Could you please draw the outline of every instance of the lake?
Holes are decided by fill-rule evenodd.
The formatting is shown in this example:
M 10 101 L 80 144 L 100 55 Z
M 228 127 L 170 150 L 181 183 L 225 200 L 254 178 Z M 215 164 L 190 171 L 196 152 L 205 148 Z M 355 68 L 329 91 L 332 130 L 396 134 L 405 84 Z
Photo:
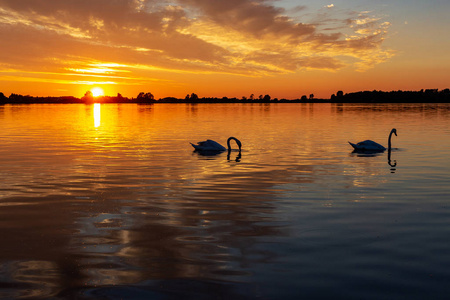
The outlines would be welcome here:
M 0 105 L 0 298 L 73 299 L 447 299 L 450 289 L 450 104 L 162 104 L 148 105 L 126 104 L 50 105 Z M 242 151 L 233 150 L 215 155 L 194 152 L 191 143 L 212 139 L 224 145 L 231 135 L 242 141 Z M 395 127 L 399 136 L 392 136 L 392 151 L 372 154 L 354 153 L 348 143 L 371 139 L 387 146 L 388 133 Z

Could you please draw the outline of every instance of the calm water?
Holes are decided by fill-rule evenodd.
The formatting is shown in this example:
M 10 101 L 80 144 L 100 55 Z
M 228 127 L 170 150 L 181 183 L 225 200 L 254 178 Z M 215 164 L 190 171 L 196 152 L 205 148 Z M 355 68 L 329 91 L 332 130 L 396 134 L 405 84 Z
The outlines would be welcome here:
M 350 105 L 316 104 L 135 105 L 0 105 L 0 298 L 159 299 L 447 299 L 450 291 L 450 105 Z M 211 138 L 225 145 L 229 135 L 239 138 L 244 146 L 240 157 L 238 151 L 211 156 L 196 154 L 189 143 Z M 375 140 L 386 146 L 389 132 L 394 126 L 397 131 L 389 161 L 387 152 L 376 155 L 355 155 L 347 141 Z

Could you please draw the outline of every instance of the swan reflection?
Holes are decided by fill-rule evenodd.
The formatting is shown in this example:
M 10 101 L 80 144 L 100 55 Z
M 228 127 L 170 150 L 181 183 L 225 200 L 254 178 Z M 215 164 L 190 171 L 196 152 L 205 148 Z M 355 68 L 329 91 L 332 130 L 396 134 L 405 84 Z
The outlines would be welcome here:
M 391 173 L 395 173 L 397 164 L 397 161 L 395 160 L 392 161 L 391 158 L 391 148 L 388 148 L 388 163 L 391 168 Z
M 354 150 L 350 153 L 356 155 L 358 157 L 373 157 L 382 155 L 382 152 L 376 151 L 366 151 Z
M 194 150 L 193 153 L 195 153 L 206 158 L 212 158 L 217 156 L 223 153 L 224 152 L 219 151 L 201 150 Z M 233 159 L 231 153 L 236 151 L 232 151 L 230 148 L 227 152 L 227 160 L 229 161 L 233 161 L 240 162 L 240 161 L 242 157 L 241 151 L 238 151 L 237 157 Z
M 216 156 L 222 153 L 223 152 L 213 151 L 209 151 L 205 150 L 207 151 L 199 150 L 194 150 L 193 153 L 195 153 L 199 155 L 199 156 L 212 157 Z
M 240 162 L 242 155 L 241 156 L 241 151 L 239 151 L 238 154 L 234 160 L 237 162 Z M 231 149 L 229 149 L 227 155 L 227 160 L 230 161 L 233 159 L 230 159 Z

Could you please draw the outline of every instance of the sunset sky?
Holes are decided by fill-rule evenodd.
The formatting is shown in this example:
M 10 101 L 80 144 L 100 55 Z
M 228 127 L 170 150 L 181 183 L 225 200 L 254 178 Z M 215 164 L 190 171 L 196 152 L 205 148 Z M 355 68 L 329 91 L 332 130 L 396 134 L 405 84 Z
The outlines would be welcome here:
M 37 96 L 83 96 L 86 91 L 98 87 L 102 88 L 106 95 L 136 97 L 139 92 L 152 92 L 157 99 L 170 96 L 181 97 L 194 92 L 201 97 L 237 97 L 266 94 L 279 98 L 295 99 L 311 93 L 320 98 L 328 98 L 337 91 L 352 92 L 363 90 L 416 90 L 432 88 L 450 88 L 450 17 L 450 1 L 446 0 L 336 0 L 330 1 L 272 0 L 0 0 L 0 91 L 8 96 L 12 93 Z

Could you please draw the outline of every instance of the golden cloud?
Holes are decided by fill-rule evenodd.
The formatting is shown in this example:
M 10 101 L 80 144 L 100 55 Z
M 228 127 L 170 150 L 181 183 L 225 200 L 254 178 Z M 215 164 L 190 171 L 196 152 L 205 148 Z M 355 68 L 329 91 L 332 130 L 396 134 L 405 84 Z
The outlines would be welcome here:
M 330 15 L 334 13 L 333 3 L 324 8 L 325 12 L 318 12 L 315 22 L 302 22 L 288 16 L 288 10 L 274 6 L 277 2 L 241 0 L 224 1 L 210 0 L 188 0 L 164 1 L 137 0 L 133 1 L 119 0 L 113 2 L 108 0 L 74 1 L 69 0 L 49 1 L 30 1 L 0 0 L 0 33 L 3 42 L 0 63 L 8 63 L 21 70 L 36 71 L 44 67 L 45 71 L 64 74 L 69 71 L 73 75 L 111 76 L 123 80 L 136 70 L 151 71 L 222 73 L 250 76 L 256 76 L 294 72 L 301 69 L 337 70 L 349 65 L 361 71 L 391 58 L 395 52 L 381 47 L 391 24 L 370 12 L 363 12 L 353 15 L 349 11 L 347 17 Z M 85 62 L 73 64 L 72 57 L 78 57 Z M 92 60 L 101 64 L 91 65 Z M 305 6 L 297 11 L 305 11 Z

